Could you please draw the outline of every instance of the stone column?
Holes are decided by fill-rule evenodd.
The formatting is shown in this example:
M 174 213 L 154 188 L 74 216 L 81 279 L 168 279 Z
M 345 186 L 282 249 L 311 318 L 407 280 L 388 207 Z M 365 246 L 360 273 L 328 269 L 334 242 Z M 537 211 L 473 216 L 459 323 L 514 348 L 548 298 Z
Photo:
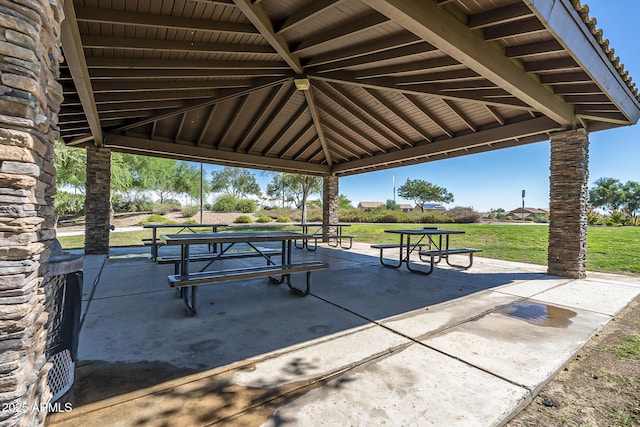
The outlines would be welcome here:
M 92 145 L 87 147 L 86 176 L 85 219 L 85 254 L 108 254 L 109 246 L 109 230 L 111 216 L 110 193 L 110 166 L 111 150 L 107 148 L 100 148 Z
M 47 314 L 44 309 L 44 284 L 50 249 L 55 238 L 55 218 L 53 204 L 55 192 L 55 177 L 53 143 L 59 136 L 57 116 L 62 100 L 62 87 L 56 82 L 62 57 L 60 46 L 60 23 L 63 18 L 62 3 L 48 0 L 3 1 L 0 10 L 0 138 L 0 406 L 0 425 L 37 426 L 43 424 L 47 412 L 33 409 L 50 402 L 51 394 L 47 384 L 47 375 L 50 368 L 45 355 Z
M 323 177 L 323 223 L 338 223 L 339 219 L 338 207 L 339 205 L 339 186 L 338 177 L 329 175 Z M 336 227 L 326 227 L 323 230 L 323 241 L 328 241 L 328 236 L 334 236 L 338 233 Z
M 587 132 L 583 128 L 551 135 L 550 197 L 550 214 L 548 258 L 548 273 L 566 277 L 581 278 L 586 276 L 586 258 L 587 246 L 586 242 L 587 232 L 588 176 L 588 152 L 589 144 Z

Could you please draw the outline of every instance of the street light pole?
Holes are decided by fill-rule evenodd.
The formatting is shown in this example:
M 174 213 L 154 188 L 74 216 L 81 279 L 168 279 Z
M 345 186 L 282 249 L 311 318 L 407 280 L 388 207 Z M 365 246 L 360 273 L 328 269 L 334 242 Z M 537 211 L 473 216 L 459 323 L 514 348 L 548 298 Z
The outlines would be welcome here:
M 525 190 L 522 190 L 522 213 L 521 211 L 522 216 L 522 220 L 524 223 L 524 218 L 525 210 L 524 212 L 525 206 Z

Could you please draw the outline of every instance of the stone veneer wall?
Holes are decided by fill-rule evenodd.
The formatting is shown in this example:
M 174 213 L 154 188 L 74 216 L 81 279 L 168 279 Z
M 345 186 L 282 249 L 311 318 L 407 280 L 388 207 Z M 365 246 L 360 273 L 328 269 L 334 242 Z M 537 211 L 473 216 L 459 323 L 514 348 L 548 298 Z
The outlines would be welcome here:
M 580 129 L 552 135 L 551 140 L 550 195 L 550 214 L 548 260 L 548 274 L 577 278 L 585 277 L 586 273 L 587 231 L 588 177 L 588 156 L 589 142 L 586 130 Z
M 55 238 L 55 217 L 52 198 L 55 194 L 55 177 L 53 143 L 58 136 L 57 115 L 63 98 L 62 88 L 57 82 L 59 64 L 62 60 L 60 41 L 60 24 L 63 18 L 63 6 L 60 0 L 0 0 L 0 136 L 0 406 L 0 426 L 35 426 L 43 424 L 47 412 L 33 409 L 48 403 L 51 397 L 47 382 L 47 376 L 50 366 L 45 357 L 47 314 L 44 309 L 45 274 L 51 245 Z
M 323 176 L 323 223 L 332 223 L 334 224 L 339 222 L 339 213 L 338 209 L 339 205 L 339 177 L 326 175 L 328 176 Z M 337 230 L 336 227 L 327 227 L 327 229 L 323 230 L 323 242 L 328 240 L 327 236 L 333 236 L 337 234 Z
M 110 193 L 110 172 L 111 150 L 107 148 L 99 148 L 95 146 L 87 146 L 86 178 L 85 219 L 85 254 L 108 254 L 109 246 L 109 229 L 111 216 Z

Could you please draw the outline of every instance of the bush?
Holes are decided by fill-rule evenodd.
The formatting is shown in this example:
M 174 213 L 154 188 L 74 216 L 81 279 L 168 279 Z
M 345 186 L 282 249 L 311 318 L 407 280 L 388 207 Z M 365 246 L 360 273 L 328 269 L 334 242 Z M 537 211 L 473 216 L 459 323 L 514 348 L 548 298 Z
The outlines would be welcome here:
M 172 224 L 176 224 L 177 222 L 170 219 L 164 217 L 158 214 L 152 214 L 146 219 L 140 222 L 139 225 L 142 225 L 150 223 L 155 223 Z
M 199 206 L 195 205 L 188 205 L 182 208 L 182 216 L 188 218 L 192 217 L 198 213 L 199 211 Z
M 263 216 L 258 217 L 256 221 L 256 222 L 261 223 L 268 223 L 272 221 L 272 218 L 271 218 L 267 216 L 261 215 Z
M 480 218 L 480 214 L 469 207 L 454 207 L 454 208 L 447 210 L 445 214 L 447 217 L 451 218 L 451 222 L 458 223 L 474 223 L 479 222 Z
M 56 215 L 77 214 L 83 212 L 85 203 L 85 196 L 81 194 L 73 194 L 66 192 L 59 192 L 55 195 L 54 204 L 54 210 Z
M 244 199 L 240 200 L 237 200 L 235 207 L 236 211 L 244 213 L 252 213 L 256 211 L 257 207 L 255 201 L 250 199 Z
M 162 204 L 158 203 L 153 206 L 151 210 L 153 214 L 161 215 L 165 215 L 173 211 L 175 207 L 174 205 L 162 203 Z
M 234 223 L 252 223 L 253 221 L 251 217 L 244 215 L 240 215 L 242 216 L 238 216 L 234 221 Z
M 277 222 L 280 223 L 286 223 L 291 222 L 291 219 L 287 216 L 280 216 L 277 218 Z
M 215 212 L 219 212 L 228 213 L 235 212 L 237 200 L 233 195 L 226 194 L 218 197 L 216 201 L 212 206 L 211 210 Z

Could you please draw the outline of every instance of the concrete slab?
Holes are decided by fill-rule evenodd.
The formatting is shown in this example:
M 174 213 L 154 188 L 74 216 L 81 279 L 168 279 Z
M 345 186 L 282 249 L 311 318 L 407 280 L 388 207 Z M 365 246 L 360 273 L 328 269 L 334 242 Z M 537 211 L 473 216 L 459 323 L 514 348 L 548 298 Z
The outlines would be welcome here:
M 526 299 L 495 310 L 481 317 L 443 331 L 436 335 L 421 341 L 426 345 L 478 368 L 490 372 L 499 377 L 523 386 L 535 392 L 565 364 L 610 318 L 609 316 L 580 309 L 552 305 L 531 299 Z
M 279 408 L 275 412 L 263 426 L 292 426 L 329 425 L 376 426 L 384 425 L 411 426 L 433 425 L 438 426 L 486 426 L 497 425 L 510 414 L 528 402 L 530 395 L 528 391 L 468 365 L 417 344 L 354 369 L 320 387 L 310 391 L 293 402 Z
M 581 279 L 571 281 L 564 285 L 549 290 L 536 295 L 536 300 L 607 314 L 612 316 L 616 314 L 629 304 L 630 301 L 640 293 L 640 278 L 637 283 L 623 282 L 603 282 L 595 280 L 589 280 Z
M 87 257 L 86 266 L 97 287 L 85 288 L 86 315 L 80 337 L 79 362 L 90 370 L 93 365 L 136 370 L 137 376 L 164 370 L 178 373 L 170 381 L 150 379 L 144 387 L 133 383 L 119 395 L 98 399 L 52 419 L 52 425 L 76 426 L 183 425 L 223 424 L 236 425 L 454 425 L 484 426 L 501 425 L 531 399 L 534 394 L 580 347 L 640 291 L 640 279 L 590 273 L 587 279 L 571 280 L 545 275 L 546 267 L 477 257 L 472 268 L 464 271 L 440 266 L 428 277 L 379 266 L 378 251 L 356 241 L 351 251 L 322 247 L 316 252 L 296 250 L 293 257 L 328 261 L 332 268 L 313 273 L 312 295 L 302 299 L 291 294 L 285 286 L 270 285 L 266 278 L 199 287 L 198 317 L 185 317 L 183 303 L 167 285 L 166 276 L 174 271 L 171 265 L 159 266 L 148 259 L 148 248 L 112 249 L 109 259 Z M 249 265 L 253 260 L 243 260 L 232 265 Z

